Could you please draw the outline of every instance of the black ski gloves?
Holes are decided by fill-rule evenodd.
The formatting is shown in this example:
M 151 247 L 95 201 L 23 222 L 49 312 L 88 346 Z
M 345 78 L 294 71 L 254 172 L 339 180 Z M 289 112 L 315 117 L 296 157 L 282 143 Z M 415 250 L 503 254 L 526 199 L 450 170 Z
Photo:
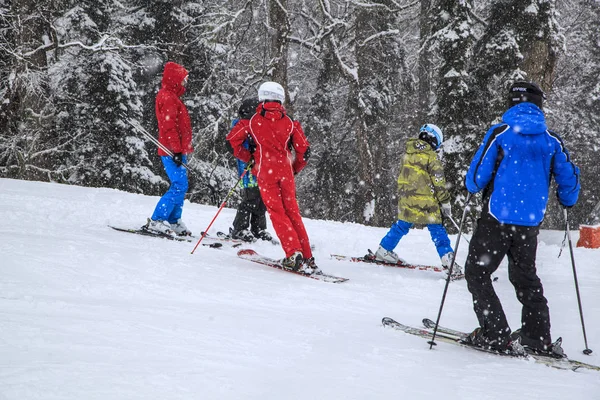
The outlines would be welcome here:
M 175 153 L 172 158 L 174 163 L 175 163 L 177 167 L 180 167 L 182 164 L 182 153 Z
M 311 153 L 311 150 L 309 146 L 304 154 L 304 161 L 308 161 L 310 157 Z

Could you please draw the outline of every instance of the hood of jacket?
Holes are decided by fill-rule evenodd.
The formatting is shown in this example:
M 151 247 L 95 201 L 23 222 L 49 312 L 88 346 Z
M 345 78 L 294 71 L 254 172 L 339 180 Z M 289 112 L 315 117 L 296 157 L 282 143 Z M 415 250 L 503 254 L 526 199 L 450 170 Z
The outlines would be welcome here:
M 547 129 L 544 113 L 539 107 L 532 103 L 524 102 L 516 105 L 508 109 L 502 116 L 502 121 L 510 126 L 512 130 L 518 133 L 528 135 L 535 135 L 544 133 Z
M 184 79 L 188 74 L 188 71 L 182 66 L 174 62 L 167 62 L 164 69 L 163 73 L 162 84 L 162 88 L 172 91 L 179 97 L 185 93 L 185 88 L 182 84 Z

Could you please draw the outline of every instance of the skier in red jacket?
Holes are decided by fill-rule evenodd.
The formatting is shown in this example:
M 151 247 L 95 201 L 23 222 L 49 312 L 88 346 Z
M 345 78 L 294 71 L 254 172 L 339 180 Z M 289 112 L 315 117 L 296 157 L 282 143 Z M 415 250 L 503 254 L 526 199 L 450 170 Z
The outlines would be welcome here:
M 187 169 L 181 164 L 187 164 L 187 155 L 193 152 L 191 121 L 186 107 L 180 98 L 185 93 L 188 76 L 188 71 L 182 66 L 173 62 L 167 62 L 164 69 L 161 88 L 156 96 L 155 109 L 159 131 L 159 142 L 173 153 L 172 157 L 159 147 L 158 152 L 171 184 L 168 190 L 160 199 L 151 218 L 148 222 L 147 229 L 160 233 L 184 235 L 192 235 L 181 219 L 182 209 L 184 202 L 184 198 L 188 188 Z
M 260 103 L 254 115 L 250 120 L 240 120 L 232 129 L 227 136 L 236 157 L 245 162 L 254 162 L 252 172 L 257 178 L 261 196 L 266 206 L 276 233 L 281 243 L 286 256 L 282 263 L 285 268 L 312 274 L 318 270 L 313 257 L 308 237 L 302 219 L 297 201 L 294 175 L 300 172 L 306 165 L 309 153 L 309 143 L 299 122 L 293 120 L 287 115 L 284 107 L 285 93 L 282 86 L 274 82 L 265 82 L 260 87 L 258 93 Z M 257 147 L 252 153 L 242 145 L 249 135 Z M 296 153 L 294 158 L 292 149 Z

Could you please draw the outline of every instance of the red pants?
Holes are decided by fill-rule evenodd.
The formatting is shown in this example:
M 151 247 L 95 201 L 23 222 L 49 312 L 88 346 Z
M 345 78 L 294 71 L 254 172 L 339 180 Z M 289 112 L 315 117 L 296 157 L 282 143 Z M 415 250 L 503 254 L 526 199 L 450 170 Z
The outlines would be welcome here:
M 283 177 L 275 181 L 267 181 L 260 179 L 258 183 L 263 201 L 270 216 L 273 227 L 281 243 L 287 258 L 295 252 L 300 250 L 305 258 L 313 257 L 308 237 L 302 219 L 296 197 L 296 191 L 294 178 L 292 174 L 288 177 Z

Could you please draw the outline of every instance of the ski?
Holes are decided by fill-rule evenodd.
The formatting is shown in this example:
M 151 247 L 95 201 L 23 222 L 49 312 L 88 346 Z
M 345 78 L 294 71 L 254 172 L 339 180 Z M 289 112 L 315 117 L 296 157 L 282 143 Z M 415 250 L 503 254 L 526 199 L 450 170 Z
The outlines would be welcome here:
M 241 258 L 250 261 L 295 274 L 317 280 L 332 283 L 341 283 L 349 280 L 348 279 L 331 275 L 325 274 L 320 271 L 312 274 L 308 274 L 303 272 L 290 270 L 285 268 L 281 265 L 281 260 L 278 260 L 263 256 L 251 249 L 243 249 L 238 251 L 237 255 Z
M 562 369 L 569 369 L 576 370 L 580 368 L 595 370 L 600 371 L 600 366 L 589 364 L 575 360 L 570 359 L 567 357 L 555 357 L 532 352 L 528 352 L 528 356 L 534 358 L 538 362 L 546 363 L 551 362 L 562 365 Z M 470 333 L 463 332 L 445 327 L 439 325 L 436 332 L 440 332 L 446 335 L 452 336 L 460 340 L 464 339 Z M 425 317 L 422 321 L 423 325 L 427 328 L 433 330 L 436 325 L 434 321 Z M 562 340 L 560 337 L 558 340 Z
M 206 239 L 223 243 L 225 243 L 235 248 L 240 246 L 245 243 L 250 244 L 249 242 L 245 242 L 241 240 L 237 239 L 233 239 L 227 235 L 227 237 L 221 236 L 222 232 L 217 232 L 216 236 L 203 232 L 201 232 L 201 236 L 204 235 L 204 239 Z
M 429 271 L 440 272 L 447 272 L 444 268 L 436 266 L 415 264 L 405 262 L 401 260 L 394 264 L 375 260 L 374 255 L 370 249 L 368 254 L 361 257 L 340 255 L 338 254 L 331 254 L 330 256 L 335 259 L 341 261 L 361 262 L 366 263 L 380 265 L 388 267 L 394 267 L 410 269 Z M 453 274 L 450 281 L 460 280 L 464 278 L 464 274 Z
M 217 231 L 216 235 L 219 239 L 237 242 L 242 243 L 249 243 L 247 244 L 258 242 L 259 239 L 255 237 L 252 241 L 246 241 L 239 239 L 232 239 L 230 234 L 221 231 Z M 270 241 L 265 241 L 274 245 L 278 245 L 281 243 L 275 239 L 271 239 Z
M 183 242 L 195 242 L 198 238 L 191 236 L 174 236 L 162 233 L 154 232 L 150 231 L 143 226 L 138 229 L 126 228 L 122 228 L 109 225 L 109 227 L 115 230 L 122 232 L 130 233 L 164 239 Z M 203 245 L 208 247 L 215 248 L 219 248 L 223 246 L 222 243 L 216 242 L 211 243 L 203 243 Z
M 232 240 L 237 242 L 251 244 L 251 243 L 255 243 L 259 241 L 259 239 L 255 238 L 254 239 L 254 240 L 249 242 L 238 239 L 232 239 L 230 235 L 224 232 L 220 231 L 216 233 L 217 237 L 223 240 Z M 274 245 L 280 245 L 280 241 L 274 238 L 273 238 L 269 241 L 265 241 Z M 310 248 L 311 246 L 311 250 L 315 251 L 315 245 L 311 243 Z
M 446 334 L 454 336 L 458 338 L 463 338 L 469 335 L 467 333 L 447 328 L 440 326 L 438 326 L 438 332 L 442 332 Z M 436 323 L 430 319 L 426 318 L 425 317 L 422 321 L 423 324 L 426 328 L 434 330 Z
M 461 340 L 469 334 L 449 329 L 441 329 L 441 326 L 436 333 L 436 342 L 442 342 L 498 356 L 515 358 L 526 360 L 532 360 L 536 362 L 553 368 L 574 371 L 580 369 L 600 370 L 600 367 L 565 358 L 558 359 L 553 357 L 538 355 L 540 354 L 531 354 L 523 355 L 514 353 L 502 352 L 470 345 Z M 430 320 L 422 320 L 426 328 L 418 328 L 405 325 L 400 323 L 389 317 L 385 317 L 381 320 L 383 325 L 400 331 L 427 339 L 432 339 L 433 333 L 430 327 L 435 326 L 434 322 Z

